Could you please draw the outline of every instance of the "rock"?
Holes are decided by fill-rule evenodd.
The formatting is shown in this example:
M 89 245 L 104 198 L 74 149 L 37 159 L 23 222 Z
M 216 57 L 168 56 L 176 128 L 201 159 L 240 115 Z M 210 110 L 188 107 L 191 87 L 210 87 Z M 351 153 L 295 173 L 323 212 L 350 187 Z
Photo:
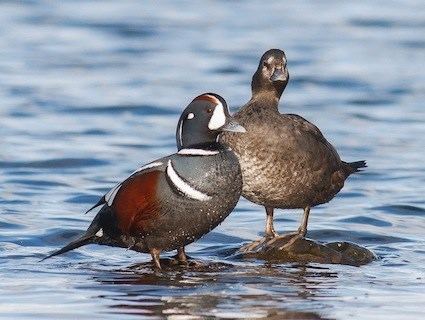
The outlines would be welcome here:
M 292 234 L 277 237 L 270 239 L 263 238 L 250 243 L 246 244 L 240 248 L 238 253 L 247 258 L 253 258 L 281 262 L 293 262 L 306 263 L 310 262 L 328 264 L 341 264 L 357 266 L 366 264 L 376 259 L 375 254 L 369 250 L 353 243 L 347 242 L 334 242 L 325 244 L 317 242 L 313 240 L 305 238 L 300 238 Z
M 341 253 L 343 260 L 339 263 L 344 264 L 358 266 L 367 264 L 377 259 L 377 256 L 371 251 L 366 248 L 353 243 L 347 242 L 332 242 L 325 245 L 332 249 Z

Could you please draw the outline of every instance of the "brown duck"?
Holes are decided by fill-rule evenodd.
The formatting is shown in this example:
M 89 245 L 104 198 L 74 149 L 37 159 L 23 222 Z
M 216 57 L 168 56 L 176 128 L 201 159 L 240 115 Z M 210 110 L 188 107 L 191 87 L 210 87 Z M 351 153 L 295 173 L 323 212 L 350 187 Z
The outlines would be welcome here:
M 299 115 L 279 113 L 278 106 L 279 100 L 289 80 L 289 74 L 287 68 L 287 60 L 284 52 L 278 49 L 271 49 L 262 56 L 257 70 L 253 76 L 251 85 L 253 98 L 234 115 L 235 119 L 248 131 L 243 135 L 239 135 L 228 132 L 223 133 L 220 139 L 229 145 L 239 158 L 243 179 L 243 196 L 250 201 L 265 206 L 266 212 L 266 237 L 273 237 L 277 236 L 273 226 L 273 212 L 275 208 L 286 209 L 300 208 L 305 209 L 302 222 L 296 234 L 300 237 L 306 236 L 309 213 L 311 207 L 328 202 L 341 190 L 348 176 L 366 166 L 365 161 L 360 161 L 348 163 L 341 160 L 336 150 L 326 139 L 317 127 Z

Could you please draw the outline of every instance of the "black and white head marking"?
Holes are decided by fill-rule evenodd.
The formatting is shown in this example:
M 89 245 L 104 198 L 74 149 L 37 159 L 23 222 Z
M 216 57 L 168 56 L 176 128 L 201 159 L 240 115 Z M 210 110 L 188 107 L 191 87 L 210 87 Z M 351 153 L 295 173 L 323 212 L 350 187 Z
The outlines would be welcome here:
M 177 128 L 176 137 L 178 149 L 187 148 L 191 148 L 201 144 L 206 145 L 215 143 L 220 132 L 225 131 L 244 132 L 245 130 L 231 118 L 225 100 L 219 95 L 212 93 L 205 93 L 193 99 L 183 112 L 180 118 Z

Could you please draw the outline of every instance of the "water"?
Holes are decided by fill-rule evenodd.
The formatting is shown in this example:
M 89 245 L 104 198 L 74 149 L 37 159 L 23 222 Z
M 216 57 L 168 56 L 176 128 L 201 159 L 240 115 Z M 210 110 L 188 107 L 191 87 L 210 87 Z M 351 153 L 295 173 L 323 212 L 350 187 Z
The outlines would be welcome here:
M 356 1 L 349 4 L 338 1 L 257 2 L 251 1 L 186 2 L 74 1 L 53 3 L 49 1 L 2 1 L 0 8 L 0 317 L 7 319 L 77 319 L 157 318 L 180 319 L 214 318 L 397 319 L 418 319 L 424 317 L 425 289 L 424 281 L 425 177 L 425 108 L 425 42 L 424 1 Z M 139 165 L 175 151 L 174 131 L 180 112 L 195 95 L 207 91 L 222 93 L 234 110 L 248 100 L 250 79 L 263 52 L 273 46 L 286 50 L 291 80 L 282 98 L 281 111 L 301 114 L 318 125 L 347 161 L 368 159 L 369 168 L 362 174 L 351 177 L 335 200 L 312 210 L 309 237 L 323 241 L 350 240 L 374 251 L 380 259 L 366 266 L 276 264 L 253 260 L 244 261 L 229 255 L 239 246 L 262 235 L 265 214 L 261 208 L 242 199 L 233 214 L 219 227 L 198 242 L 187 247 L 189 255 L 203 263 L 203 267 L 177 268 L 166 267 L 163 273 L 152 272 L 148 255 L 93 245 L 42 263 L 37 262 L 47 253 L 58 248 L 84 231 L 94 214 L 82 215 L 100 196 Z M 281 233 L 296 229 L 301 215 L 300 209 L 277 213 L 276 228 Z

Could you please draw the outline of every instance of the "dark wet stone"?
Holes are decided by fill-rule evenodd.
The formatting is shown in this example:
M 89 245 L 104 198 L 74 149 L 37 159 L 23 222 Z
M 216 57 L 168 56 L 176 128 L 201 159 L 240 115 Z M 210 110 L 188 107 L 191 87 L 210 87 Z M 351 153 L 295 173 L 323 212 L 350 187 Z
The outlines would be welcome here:
M 366 265 L 376 259 L 375 253 L 365 248 L 350 242 L 334 242 L 323 244 L 310 239 L 302 238 L 292 235 L 285 235 L 269 239 L 263 238 L 250 243 L 245 244 L 239 251 L 245 258 L 252 258 L 283 262 L 293 262 L 306 263 L 310 262 L 328 264 L 342 264 L 356 266 Z
M 341 264 L 345 264 L 358 266 L 367 264 L 371 262 L 377 258 L 375 254 L 371 251 L 366 248 L 350 242 L 332 242 L 325 245 L 332 249 L 341 253 L 342 255 L 342 260 Z

